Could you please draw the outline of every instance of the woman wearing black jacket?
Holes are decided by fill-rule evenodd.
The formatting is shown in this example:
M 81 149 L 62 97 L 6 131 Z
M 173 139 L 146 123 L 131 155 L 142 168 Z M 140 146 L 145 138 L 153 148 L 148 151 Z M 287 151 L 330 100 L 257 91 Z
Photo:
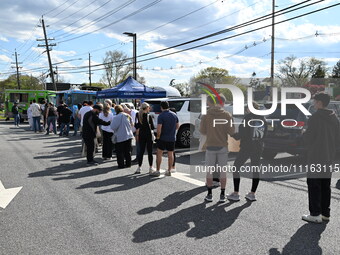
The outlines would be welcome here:
M 139 155 L 137 155 L 138 161 L 138 167 L 136 171 L 135 170 L 135 174 L 137 174 L 141 173 L 141 167 L 143 162 L 143 158 L 145 150 L 145 146 L 147 148 L 149 165 L 149 173 L 153 172 L 154 171 L 153 164 L 153 157 L 152 153 L 153 145 L 153 138 L 154 126 L 153 121 L 150 115 L 149 116 L 150 108 L 149 104 L 145 103 L 143 103 L 140 108 L 139 112 L 138 112 L 136 117 L 137 123 L 135 124 L 136 132 L 136 139 L 139 143 Z
M 260 160 L 263 149 L 263 138 L 265 137 L 267 130 L 267 125 L 265 117 L 256 115 L 250 112 L 248 108 L 246 110 L 247 114 L 245 115 L 244 120 L 245 125 L 240 124 L 239 128 L 239 132 L 234 134 L 232 137 L 237 140 L 240 140 L 240 150 L 237 155 L 234 165 L 236 171 L 233 174 L 234 192 L 226 197 L 232 201 L 239 201 L 240 169 L 250 157 L 252 167 L 253 166 L 260 166 Z M 256 201 L 255 193 L 257 189 L 259 182 L 259 171 L 253 171 L 253 175 L 251 191 L 245 196 L 246 199 L 252 201 Z M 253 102 L 254 108 L 258 109 L 259 108 L 257 104 Z

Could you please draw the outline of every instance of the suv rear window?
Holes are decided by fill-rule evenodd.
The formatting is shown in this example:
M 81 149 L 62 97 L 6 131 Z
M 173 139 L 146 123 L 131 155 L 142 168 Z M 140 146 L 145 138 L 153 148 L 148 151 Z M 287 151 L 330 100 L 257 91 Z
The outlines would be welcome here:
M 144 101 L 149 104 L 151 109 L 149 110 L 152 112 L 160 113 L 161 111 L 160 106 L 160 102 L 162 101 Z
M 281 113 L 281 104 L 278 104 L 276 109 L 273 113 L 268 116 L 268 118 L 273 119 L 290 119 L 301 120 L 306 119 L 306 117 L 300 110 L 296 105 L 286 105 L 286 114 L 284 117 Z M 271 104 L 265 104 L 265 105 L 268 110 L 271 106 Z M 306 109 L 308 109 L 309 104 L 303 104 Z
M 190 112 L 199 113 L 201 112 L 201 101 L 199 100 L 190 100 L 189 103 L 189 107 L 188 111 Z
M 151 108 L 151 112 L 159 113 L 161 112 L 161 108 L 160 105 L 161 101 L 144 101 L 149 104 Z M 169 102 L 169 106 L 170 108 L 174 108 L 176 112 L 180 111 L 185 101 L 167 101 Z

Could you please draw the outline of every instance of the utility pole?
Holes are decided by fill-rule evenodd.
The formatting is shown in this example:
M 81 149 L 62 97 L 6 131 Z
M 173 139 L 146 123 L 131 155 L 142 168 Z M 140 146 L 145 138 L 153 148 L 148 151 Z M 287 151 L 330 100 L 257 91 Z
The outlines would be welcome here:
M 91 75 L 94 73 L 91 73 L 91 56 L 89 52 L 89 70 L 88 75 L 89 73 L 89 82 L 90 88 L 92 86 Z
M 21 88 L 20 84 L 20 80 L 19 69 L 22 67 L 19 67 L 19 64 L 22 64 L 22 62 L 18 62 L 18 57 L 17 57 L 18 55 L 16 49 L 15 50 L 15 63 L 13 62 L 11 63 L 16 65 L 17 66 L 11 68 L 16 68 L 17 84 L 19 91 Z
M 274 53 L 275 41 L 275 0 L 272 0 L 272 29 L 271 46 L 271 80 L 271 85 L 272 89 L 274 85 L 274 63 L 275 57 Z
M 54 87 L 54 90 L 57 91 L 57 87 L 54 78 L 54 74 L 51 59 L 50 55 L 50 51 L 53 49 L 48 47 L 56 46 L 56 44 L 55 43 L 49 44 L 50 39 L 51 40 L 55 40 L 52 38 L 48 39 L 47 36 L 46 29 L 43 17 L 42 16 L 41 22 L 42 26 L 41 24 L 42 29 L 43 27 L 44 39 L 37 39 L 37 41 L 43 41 L 46 43 L 43 45 L 39 44 L 38 47 L 46 47 L 46 50 L 49 64 L 50 74 L 51 80 Z
M 58 84 L 58 75 L 59 77 L 58 72 L 58 67 L 56 65 L 56 81 Z

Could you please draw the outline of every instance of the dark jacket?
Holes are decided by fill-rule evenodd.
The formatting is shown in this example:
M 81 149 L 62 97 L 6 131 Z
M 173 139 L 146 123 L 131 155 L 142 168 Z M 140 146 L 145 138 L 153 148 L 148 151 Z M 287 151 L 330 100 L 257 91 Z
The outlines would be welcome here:
M 60 109 L 59 114 L 59 119 L 61 123 L 70 123 L 72 114 L 72 110 L 70 109 L 65 105 L 64 107 Z
M 99 125 L 107 126 L 111 124 L 110 122 L 107 122 L 100 119 L 96 113 L 91 110 L 84 115 L 83 123 L 82 134 L 83 138 L 88 139 L 93 139 L 96 137 L 97 127 Z
M 335 158 L 336 153 L 337 149 L 340 145 L 340 134 L 339 121 L 335 114 L 332 110 L 326 109 L 319 109 L 309 118 L 308 123 L 307 129 L 303 136 L 304 144 L 307 150 L 307 159 L 309 163 L 328 163 L 332 162 Z
M 12 108 L 12 113 L 15 114 L 19 114 L 19 107 L 16 105 L 15 104 Z
M 248 113 L 244 118 L 243 121 L 245 124 L 245 126 L 242 124 L 239 125 L 239 129 L 238 133 L 235 133 L 232 137 L 237 140 L 240 140 L 240 146 L 241 150 L 246 148 L 251 149 L 255 147 L 258 148 L 259 143 L 263 144 L 263 138 L 266 136 L 267 132 L 267 124 L 266 120 L 264 116 L 259 116 L 252 113 Z M 255 121 L 251 121 L 248 126 L 248 120 L 262 120 L 264 125 L 260 126 L 263 123 L 259 121 L 256 124 Z M 259 126 L 258 128 L 251 126 Z

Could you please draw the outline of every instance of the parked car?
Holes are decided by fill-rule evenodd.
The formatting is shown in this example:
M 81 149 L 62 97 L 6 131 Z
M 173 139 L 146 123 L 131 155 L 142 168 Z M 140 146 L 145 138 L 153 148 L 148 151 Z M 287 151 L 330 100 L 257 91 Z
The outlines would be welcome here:
M 282 117 L 281 112 L 281 104 L 279 103 L 275 112 L 266 117 L 268 122 L 268 131 L 266 136 L 264 140 L 264 150 L 262 156 L 265 159 L 272 159 L 280 152 L 285 152 L 289 153 L 293 155 L 304 155 L 305 149 L 303 145 L 303 141 L 302 137 L 303 133 L 307 128 L 308 115 L 306 116 L 294 105 L 287 105 L 287 115 Z M 340 116 L 340 101 L 331 101 L 328 108 L 334 111 L 339 119 Z M 303 104 L 308 111 L 313 114 L 316 111 L 311 101 L 310 102 Z M 292 119 L 297 121 L 297 126 L 295 122 L 287 120 L 284 123 L 285 126 L 281 125 L 281 121 L 285 119 Z M 273 126 L 271 119 L 279 119 L 280 121 L 275 121 Z M 270 104 L 267 104 L 266 107 L 270 109 Z
M 190 142 L 195 125 L 195 119 L 197 119 L 200 114 L 201 110 L 201 98 L 185 98 L 181 97 L 179 98 L 167 98 L 151 99 L 145 100 L 151 107 L 150 115 L 153 119 L 155 127 L 157 127 L 157 116 L 161 113 L 160 104 L 161 101 L 168 101 L 170 108 L 174 108 L 178 117 L 179 121 L 179 128 L 177 132 L 177 140 L 176 138 L 177 144 L 181 147 L 186 147 L 184 148 L 190 147 Z

